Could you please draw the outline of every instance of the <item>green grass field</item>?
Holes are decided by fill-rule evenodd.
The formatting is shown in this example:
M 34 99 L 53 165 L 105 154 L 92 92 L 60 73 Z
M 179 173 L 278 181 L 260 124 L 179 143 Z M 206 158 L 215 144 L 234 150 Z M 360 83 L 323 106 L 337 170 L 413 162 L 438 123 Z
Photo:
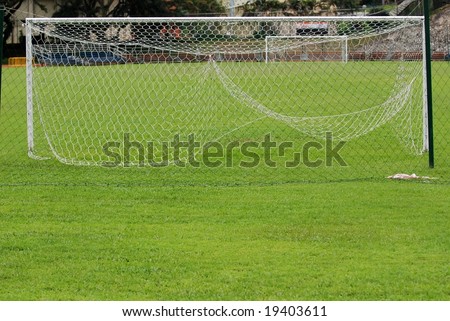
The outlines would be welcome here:
M 12 174 L 12 182 L 67 182 L 66 170 L 75 173 L 75 182 L 108 183 L 167 184 L 171 185 L 192 184 L 232 185 L 254 183 L 266 184 L 283 182 L 320 181 L 371 178 L 383 178 L 396 172 L 415 172 L 441 178 L 448 176 L 448 166 L 438 166 L 432 173 L 428 169 L 427 154 L 418 155 L 410 152 L 413 144 L 415 151 L 421 148 L 421 86 L 420 63 L 374 62 L 324 62 L 320 63 L 219 63 L 220 69 L 243 91 L 236 94 L 220 81 L 213 68 L 208 63 L 120 65 L 94 67 L 34 68 L 34 150 L 37 156 L 47 156 L 71 164 L 102 164 L 115 160 L 104 152 L 104 145 L 111 142 L 121 145 L 112 149 L 124 163 L 124 135 L 129 134 L 130 139 L 144 145 L 143 153 L 131 148 L 130 162 L 138 165 L 141 154 L 147 166 L 149 162 L 147 143 L 154 142 L 155 158 L 161 161 L 163 144 L 172 142 L 176 133 L 185 141 L 192 132 L 201 146 L 196 152 L 201 160 L 201 148 L 211 142 L 219 142 L 224 149 L 230 141 L 242 146 L 247 142 L 260 144 L 252 150 L 260 158 L 259 165 L 243 171 L 238 165 L 244 161 L 251 162 L 253 158 L 245 157 L 241 151 L 233 150 L 223 158 L 233 156 L 233 167 L 220 170 L 213 168 L 148 168 L 144 170 L 133 168 L 126 173 L 120 168 L 106 170 L 66 168 L 54 160 L 40 163 L 25 159 L 33 169 L 28 176 Z M 18 106 L 25 107 L 24 94 L 19 96 L 4 94 L 3 120 L 6 130 L 0 134 L 8 145 L 3 152 L 5 164 L 12 161 L 10 155 L 23 155 L 26 148 L 26 130 L 25 111 L 19 112 Z M 380 114 L 379 107 L 398 92 L 404 84 L 400 77 L 416 80 L 411 96 L 412 107 L 404 108 L 394 116 L 379 115 L 366 111 L 374 109 Z M 339 134 L 347 136 L 365 127 L 370 128 L 366 134 L 347 141 L 341 155 L 348 166 L 340 166 L 339 162 L 332 161 L 330 166 L 325 166 L 325 130 L 320 127 L 331 128 L 336 137 L 333 147 L 340 142 Z M 269 132 L 279 147 L 283 142 L 292 142 L 293 148 L 288 148 L 283 158 L 275 147 L 271 155 L 279 166 L 274 169 L 264 165 L 264 154 L 261 143 Z M 284 166 L 310 142 L 315 143 L 310 159 L 321 161 L 322 166 L 308 167 L 303 160 L 293 169 Z M 438 135 L 448 131 L 448 121 L 439 121 L 435 127 L 437 140 L 446 135 Z M 248 96 L 268 110 L 262 112 L 244 100 Z M 45 174 L 55 166 L 62 167 L 63 171 L 52 171 L 58 178 Z M 372 118 L 387 118 L 387 122 L 373 123 Z M 23 86 L 23 73 L 15 80 Z M 10 90 L 16 93 L 17 87 L 12 81 Z M 319 128 L 316 135 L 310 134 L 311 128 Z M 17 69 L 7 69 L 4 73 L 13 72 L 17 75 Z M 187 159 L 187 152 L 184 148 L 182 158 Z M 437 162 L 446 159 L 438 155 Z M 17 140 L 11 141 L 10 136 L 17 136 Z M 313 119 L 319 115 L 329 118 Z M 303 121 L 301 117 L 309 117 L 309 121 Z M 436 148 L 438 154 L 445 149 Z
M 0 267 L 0 299 L 5 300 L 449 300 L 449 229 L 448 206 L 449 186 L 392 182 L 344 182 L 340 183 L 239 187 L 158 187 L 26 186 L 1 188 Z
M 55 160 L 38 161 L 27 158 L 24 70 L 10 68 L 3 70 L 3 80 L 0 143 L 0 300 L 450 300 L 450 218 L 450 173 L 448 155 L 450 64 L 434 63 L 436 169 L 427 169 L 427 155 L 411 156 L 404 152 L 392 128 L 383 127 L 348 145 L 344 155 L 350 166 L 313 169 L 301 167 L 295 169 L 258 167 L 251 169 L 238 168 L 110 168 L 63 165 Z M 392 67 L 384 70 L 369 64 L 363 67 L 373 76 L 368 101 L 390 96 L 373 81 L 392 74 Z M 266 119 L 251 127 L 232 132 L 231 139 L 260 139 L 274 123 Z M 413 172 L 439 178 L 431 181 L 403 182 L 385 180 L 395 171 Z M 73 105 L 95 108 L 95 100 L 83 91 L 83 83 L 76 79 Z M 60 109 L 61 133 L 78 115 L 88 119 L 89 109 L 71 111 Z M 43 85 L 54 87 L 48 100 L 57 107 L 59 100 L 69 98 L 58 87 L 64 79 L 64 71 L 57 80 Z M 304 138 L 287 127 L 280 126 L 273 130 L 278 140 Z M 219 116 L 218 124 L 227 125 L 224 121 L 230 118 L 216 111 L 208 113 L 202 125 L 207 125 L 213 116 Z M 364 100 L 354 95 L 350 84 L 339 84 L 350 100 Z M 49 152 L 41 136 L 38 142 L 44 154 Z M 77 124 L 77 130 L 92 129 L 92 124 Z M 100 99 L 116 94 L 129 104 L 125 97 L 112 90 Z M 177 129 L 196 130 L 199 124 L 187 129 L 174 122 Z M 111 80 L 92 76 L 106 86 Z M 253 87 L 254 94 L 263 100 L 265 95 Z M 364 80 L 355 76 L 348 81 L 354 84 Z M 202 101 L 213 100 L 206 92 Z M 161 107 L 160 116 L 171 111 Z M 210 138 L 205 126 L 200 132 Z M 56 68 L 48 71 L 43 68 L 40 72 L 58 72 Z M 245 73 L 242 65 L 235 71 Z M 144 103 L 138 99 L 132 106 Z M 212 88 L 213 81 L 205 77 Z M 287 99 L 283 94 L 278 100 Z M 327 106 L 319 103 L 316 108 Z

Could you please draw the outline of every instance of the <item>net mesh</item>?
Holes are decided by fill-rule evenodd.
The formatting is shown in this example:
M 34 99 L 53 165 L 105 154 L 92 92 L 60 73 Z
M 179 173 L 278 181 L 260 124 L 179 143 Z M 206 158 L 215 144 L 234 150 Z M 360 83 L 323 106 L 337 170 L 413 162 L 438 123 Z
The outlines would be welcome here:
M 389 157 L 405 162 L 419 159 L 425 149 L 423 104 L 422 19 L 412 17 L 400 18 L 326 18 L 273 18 L 252 18 L 42 19 L 28 19 L 28 50 L 31 118 L 29 122 L 29 150 L 32 157 L 53 157 L 66 164 L 107 166 L 193 164 L 193 160 L 202 158 L 209 147 L 217 143 L 227 146 L 229 142 L 260 142 L 269 134 L 280 143 L 285 141 L 302 144 L 311 140 L 324 141 L 331 135 L 335 140 L 352 142 L 347 159 L 367 164 L 366 156 L 372 161 L 377 150 L 387 148 L 382 162 L 389 162 Z M 386 151 L 394 146 L 395 153 Z

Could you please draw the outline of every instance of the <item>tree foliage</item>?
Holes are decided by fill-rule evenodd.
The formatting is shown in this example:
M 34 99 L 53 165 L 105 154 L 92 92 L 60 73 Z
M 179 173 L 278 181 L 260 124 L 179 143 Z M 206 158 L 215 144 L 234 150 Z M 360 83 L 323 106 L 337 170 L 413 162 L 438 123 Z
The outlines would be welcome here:
M 322 1 L 312 0 L 280 0 L 282 1 L 274 0 L 249 0 L 244 6 L 244 15 L 246 16 L 265 15 L 276 12 L 285 15 L 294 15 L 305 16 L 317 14 L 316 9 L 323 5 L 328 6 L 334 5 L 340 9 L 352 9 L 358 7 L 361 1 L 362 0 L 326 0 Z
M 57 9 L 54 16 L 59 17 L 77 17 L 81 16 L 90 17 L 113 17 L 111 16 L 121 17 L 128 16 L 132 17 L 141 16 L 180 16 L 219 13 L 223 13 L 225 9 L 218 0 L 142 0 L 138 1 L 130 0 L 121 0 L 117 1 L 111 0 L 59 0 L 57 3 Z
M 258 15 L 262 13 L 265 13 L 285 10 L 287 7 L 287 3 L 285 2 L 281 2 L 277 0 L 257 0 L 253 1 L 248 1 L 244 6 L 244 16 L 253 16 Z

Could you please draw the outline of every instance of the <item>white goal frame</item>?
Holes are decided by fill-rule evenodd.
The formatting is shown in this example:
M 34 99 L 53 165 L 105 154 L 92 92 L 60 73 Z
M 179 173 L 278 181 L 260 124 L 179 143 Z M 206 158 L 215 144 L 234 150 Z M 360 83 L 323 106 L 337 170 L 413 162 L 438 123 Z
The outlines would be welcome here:
M 424 18 L 417 16 L 375 17 L 366 16 L 368 17 L 207 17 L 200 17 L 154 18 L 45 18 L 27 18 L 25 26 L 26 30 L 26 59 L 27 63 L 26 70 L 27 96 L 27 128 L 28 154 L 30 158 L 42 159 L 35 150 L 35 132 L 33 120 L 36 115 L 34 115 L 33 92 L 33 70 L 35 61 L 33 55 L 33 33 L 32 24 L 37 23 L 70 23 L 77 22 L 84 23 L 88 22 L 109 23 L 115 22 L 120 23 L 130 23 L 151 22 L 160 23 L 165 22 L 170 23 L 199 22 L 221 23 L 224 22 L 237 25 L 243 22 L 266 23 L 289 21 L 293 23 L 304 20 L 305 21 L 325 22 L 342 21 L 350 22 L 355 21 L 371 22 L 376 21 L 403 21 L 407 20 L 423 22 Z M 342 54 L 342 62 L 350 64 L 349 60 L 353 59 L 348 47 L 352 45 L 352 37 L 344 35 L 316 35 L 304 36 L 300 35 L 292 36 L 286 36 L 282 35 L 276 36 L 269 35 L 264 37 L 265 41 L 265 56 L 263 61 L 269 63 L 269 41 L 274 38 L 279 39 L 323 39 L 327 41 L 340 41 L 343 43 Z M 426 69 L 423 67 L 423 126 L 422 130 L 423 140 L 423 152 L 428 151 L 429 132 L 428 125 L 428 109 L 426 95 L 427 91 L 426 78 Z M 423 40 L 422 52 L 423 58 L 423 64 L 425 67 L 425 41 Z M 264 49 L 261 47 L 260 55 Z

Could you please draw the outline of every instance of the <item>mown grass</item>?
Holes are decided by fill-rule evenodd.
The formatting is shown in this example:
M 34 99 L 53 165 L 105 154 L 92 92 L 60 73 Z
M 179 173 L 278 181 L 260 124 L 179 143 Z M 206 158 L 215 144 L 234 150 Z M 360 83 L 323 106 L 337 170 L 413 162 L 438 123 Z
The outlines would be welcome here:
M 448 168 L 445 164 L 445 135 L 448 131 L 448 113 L 446 91 L 448 63 L 435 68 L 441 73 L 436 91 L 440 103 L 439 118 L 435 121 L 436 153 L 439 164 L 434 171 L 428 171 L 427 154 L 415 155 L 400 141 L 415 139 L 416 146 L 421 146 L 420 110 L 406 110 L 388 123 L 361 137 L 347 142 L 340 154 L 349 166 L 343 167 L 333 161 L 333 167 L 308 168 L 302 162 L 294 169 L 283 168 L 286 161 L 292 160 L 294 152 L 302 152 L 302 147 L 310 142 L 324 144 L 323 138 L 311 137 L 281 121 L 264 115 L 230 95 L 207 64 L 193 64 L 185 67 L 180 64 L 161 64 L 93 67 L 64 67 L 36 68 L 34 72 L 37 91 L 35 99 L 34 150 L 37 155 L 54 157 L 49 148 L 50 141 L 54 153 L 63 161 L 78 163 L 98 163 L 115 161 L 104 153 L 103 147 L 110 141 L 119 143 L 121 147 L 112 150 L 123 157 L 123 135 L 128 132 L 132 140 L 145 145 L 150 141 L 154 143 L 157 159 L 161 154 L 162 142 L 171 143 L 175 134 L 180 134 L 183 141 L 191 132 L 203 147 L 209 141 L 218 141 L 225 147 L 229 142 L 236 141 L 242 146 L 246 141 L 260 143 L 269 132 L 279 145 L 283 142 L 293 142 L 293 149 L 286 151 L 286 157 L 278 157 L 274 148 L 272 155 L 277 161 L 278 168 L 272 169 L 264 165 L 262 146 L 256 151 L 261 157 L 259 166 L 243 171 L 239 168 L 201 169 L 148 168 L 141 170 L 131 169 L 127 172 L 101 168 L 76 169 L 58 164 L 54 161 L 36 162 L 27 159 L 25 95 L 25 70 L 5 69 L 6 89 L 3 94 L 4 105 L 0 122 L 5 130 L 0 133 L 0 142 L 6 146 L 0 150 L 1 163 L 9 164 L 4 183 L 21 183 L 36 182 L 53 184 L 66 182 L 160 184 L 235 184 L 307 181 L 321 181 L 370 178 L 383 178 L 396 172 L 413 172 L 441 178 L 448 177 Z M 399 66 L 393 62 L 352 62 L 345 64 L 337 62 L 291 64 L 233 63 L 220 63 L 224 71 L 256 100 L 277 112 L 294 117 L 345 114 L 376 106 L 384 101 L 394 92 Z M 367 126 L 364 116 L 355 119 L 351 118 L 336 120 L 339 128 L 347 128 L 350 133 L 358 126 Z M 311 148 L 313 160 L 320 157 L 323 162 L 325 149 Z M 238 165 L 241 160 L 252 161 L 236 151 L 233 157 Z M 134 148 L 130 155 L 136 165 L 138 153 Z M 409 113 L 416 115 L 410 125 Z M 149 163 L 145 149 L 145 164 Z M 333 146 L 340 142 L 337 137 Z
M 413 162 L 392 143 L 396 136 L 390 131 L 374 132 L 351 147 L 348 156 L 352 166 L 327 168 L 318 173 L 303 167 L 294 170 L 261 168 L 173 169 L 77 167 L 60 164 L 56 160 L 38 161 L 27 158 L 24 82 L 24 70 L 8 69 L 4 71 L 2 100 L 0 142 L 0 300 L 450 300 L 449 252 L 450 246 L 448 210 L 450 203 L 448 148 L 449 116 L 449 63 L 434 64 L 435 80 L 436 169 L 427 169 L 426 154 Z M 438 177 L 437 181 L 393 182 L 385 180 L 395 169 Z M 286 134 L 282 128 L 277 134 Z
M 338 183 L 240 187 L 82 187 L 26 186 L 1 188 L 0 267 L 0 298 L 4 300 L 446 300 L 450 299 L 449 282 L 449 250 L 450 246 L 448 210 L 450 186 L 389 182 L 348 182 Z

